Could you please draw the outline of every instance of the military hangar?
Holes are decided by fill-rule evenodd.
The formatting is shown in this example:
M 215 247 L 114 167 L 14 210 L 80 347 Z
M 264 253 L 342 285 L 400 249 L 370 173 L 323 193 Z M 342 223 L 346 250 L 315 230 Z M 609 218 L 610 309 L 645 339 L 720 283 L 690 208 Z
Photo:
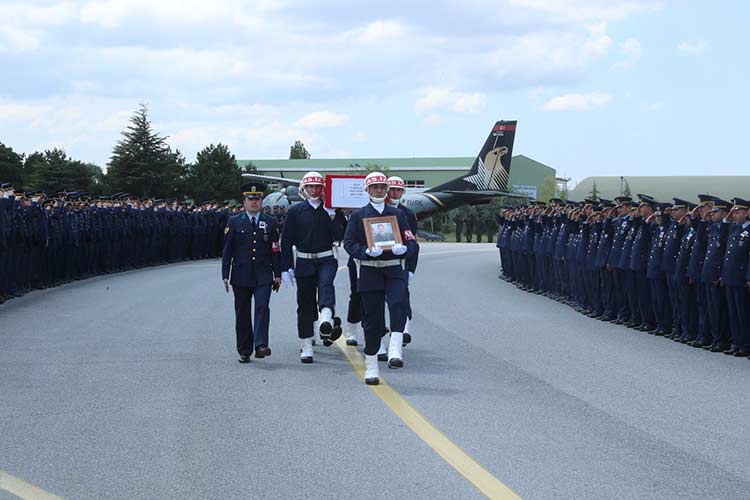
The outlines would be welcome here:
M 591 195 L 595 181 L 598 195 L 603 198 L 611 199 L 622 194 L 628 186 L 632 196 L 641 193 L 649 195 L 660 201 L 671 201 L 673 197 L 681 198 L 686 200 L 697 201 L 697 194 L 701 193 L 710 194 L 725 199 L 730 199 L 735 196 L 744 197 L 750 196 L 750 176 L 605 176 L 585 177 L 569 193 L 569 199 L 580 201 Z
M 326 174 L 354 174 L 362 168 L 374 165 L 385 166 L 391 175 L 398 175 L 404 179 L 409 189 L 427 189 L 460 176 L 468 172 L 476 157 L 444 157 L 442 158 L 366 158 L 336 159 L 285 159 L 237 160 L 242 169 L 250 163 L 261 173 L 265 175 L 298 179 L 307 171 L 314 170 Z M 512 157 L 510 176 L 510 188 L 514 191 L 535 197 L 546 178 L 557 175 L 555 169 L 522 155 L 516 155 Z

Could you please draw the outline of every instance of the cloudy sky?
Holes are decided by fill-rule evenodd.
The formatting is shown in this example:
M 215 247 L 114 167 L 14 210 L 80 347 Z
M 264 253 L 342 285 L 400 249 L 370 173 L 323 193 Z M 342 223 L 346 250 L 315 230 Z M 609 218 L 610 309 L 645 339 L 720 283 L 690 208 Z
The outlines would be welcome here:
M 218 141 L 229 145 L 238 158 L 286 158 L 292 141 L 301 138 L 315 158 L 354 157 L 468 156 L 475 155 L 496 119 L 518 119 L 515 151 L 546 163 L 576 181 L 590 175 L 665 175 L 750 174 L 745 148 L 750 84 L 748 20 L 750 4 L 739 0 L 714 3 L 690 0 L 496 0 L 359 2 L 272 0 L 186 0 L 0 1 L 0 142 L 26 153 L 58 145 L 75 158 L 105 165 L 120 133 L 140 102 L 148 104 L 154 127 L 191 160 L 201 147 Z

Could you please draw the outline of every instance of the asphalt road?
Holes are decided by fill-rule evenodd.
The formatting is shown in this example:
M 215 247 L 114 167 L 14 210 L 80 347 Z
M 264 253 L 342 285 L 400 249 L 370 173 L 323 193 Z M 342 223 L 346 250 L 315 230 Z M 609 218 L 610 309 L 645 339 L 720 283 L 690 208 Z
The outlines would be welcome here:
M 358 377 L 337 347 L 316 347 L 315 364 L 303 366 L 298 360 L 294 292 L 283 289 L 272 297 L 271 358 L 238 364 L 234 347 L 232 298 L 222 291 L 219 261 L 198 261 L 101 277 L 27 295 L 0 306 L 0 470 L 67 499 L 472 499 L 484 496 L 409 428 Z M 491 244 L 433 244 L 425 244 L 412 290 L 414 342 L 405 349 L 405 369 L 381 369 L 381 376 L 440 431 L 524 499 L 750 499 L 750 363 L 584 317 L 564 305 L 524 292 L 497 278 L 497 251 Z M 337 278 L 339 307 L 346 310 L 349 276 L 341 270 Z M 0 499 L 17 498 L 0 489 Z

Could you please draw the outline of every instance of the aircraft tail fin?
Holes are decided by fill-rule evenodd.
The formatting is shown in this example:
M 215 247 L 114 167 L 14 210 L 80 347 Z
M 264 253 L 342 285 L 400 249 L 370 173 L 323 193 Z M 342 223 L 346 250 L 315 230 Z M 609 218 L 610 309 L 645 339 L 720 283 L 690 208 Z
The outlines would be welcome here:
M 483 146 L 467 174 L 430 189 L 426 192 L 445 191 L 508 191 L 512 152 L 517 121 L 497 121 L 493 127 Z

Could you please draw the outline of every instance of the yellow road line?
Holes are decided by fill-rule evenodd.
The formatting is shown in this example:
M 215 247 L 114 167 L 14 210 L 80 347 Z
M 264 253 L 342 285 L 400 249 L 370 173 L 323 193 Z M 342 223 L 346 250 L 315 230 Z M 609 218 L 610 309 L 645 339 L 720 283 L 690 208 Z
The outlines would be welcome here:
M 420 413 L 403 398 L 399 393 L 380 377 L 380 384 L 376 386 L 368 386 L 389 408 L 428 445 L 459 473 L 488 498 L 494 500 L 520 500 L 521 497 L 500 481 L 435 427 Z M 346 357 L 359 377 L 364 380 L 365 367 L 363 358 L 355 347 L 346 346 L 342 336 L 335 343 Z
M 63 500 L 62 498 L 41 489 L 7 473 L 1 470 L 0 471 L 0 490 L 4 490 L 24 500 Z

